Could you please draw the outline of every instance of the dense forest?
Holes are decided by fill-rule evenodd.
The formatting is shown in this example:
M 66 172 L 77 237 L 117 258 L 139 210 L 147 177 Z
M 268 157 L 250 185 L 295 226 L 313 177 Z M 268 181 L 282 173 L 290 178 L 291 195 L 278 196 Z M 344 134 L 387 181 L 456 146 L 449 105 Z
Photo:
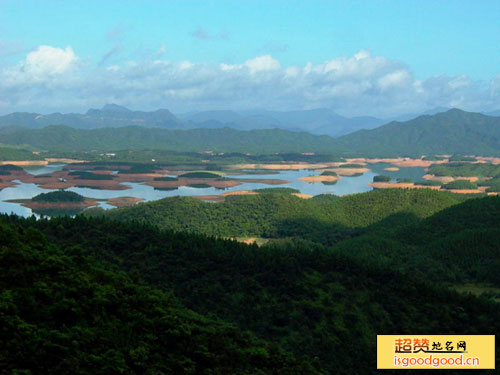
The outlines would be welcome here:
M 39 202 L 53 203 L 66 202 L 76 202 L 74 203 L 83 202 L 86 198 L 74 192 L 61 190 L 55 192 L 43 193 L 39 194 L 32 198 L 32 201 Z
M 357 222 L 361 230 L 326 247 L 319 243 L 295 241 L 258 247 L 196 234 L 177 233 L 134 221 L 120 223 L 106 218 L 58 218 L 40 220 L 5 217 L 1 219 L 0 280 L 3 292 L 0 307 L 5 342 L 0 357 L 12 369 L 34 373 L 64 373 L 79 367 L 82 372 L 95 366 L 104 368 L 103 373 L 257 374 L 375 374 L 376 334 L 445 332 L 451 334 L 491 334 L 500 330 L 500 308 L 495 296 L 485 295 L 479 297 L 454 291 L 452 286 L 467 282 L 500 284 L 498 278 L 500 198 L 494 197 L 435 203 L 434 210 L 421 204 L 425 200 L 435 202 L 452 194 L 440 193 L 434 196 L 400 196 L 408 201 L 405 209 L 373 217 L 378 210 L 364 211 L 351 207 L 368 216 Z M 390 202 L 392 192 L 387 196 L 365 194 L 365 200 Z M 407 208 L 417 201 L 425 208 L 409 213 Z M 263 198 L 288 196 L 284 194 L 263 194 Z M 449 207 L 438 211 L 437 205 Z
M 185 308 L 169 290 L 163 292 L 147 286 L 109 264 L 89 257 L 90 248 L 85 241 L 68 246 L 47 237 L 31 223 L 3 217 L 0 222 L 0 325 L 2 329 L 0 339 L 0 374 L 224 374 L 322 374 L 304 361 L 297 360 L 294 355 L 234 325 L 215 318 L 205 317 Z M 90 228 L 97 229 L 100 224 L 73 228 L 84 236 L 94 234 Z M 63 222 L 54 221 L 54 230 L 68 222 L 66 218 Z
M 279 190 L 267 190 L 268 194 L 226 197 L 224 202 L 216 204 L 204 202 L 191 197 L 175 197 L 139 204 L 132 207 L 122 208 L 105 211 L 99 208 L 88 210 L 86 215 L 105 215 L 110 218 L 122 220 L 141 220 L 164 229 L 180 230 L 226 237 L 252 236 L 274 238 L 297 237 L 327 244 L 351 236 L 353 232 L 397 213 L 405 213 L 421 217 L 425 217 L 445 208 L 463 201 L 468 198 L 461 195 L 429 190 L 386 189 L 339 197 L 332 195 L 320 195 L 310 199 L 302 199 L 287 193 L 294 191 L 277 189 Z
M 224 202 L 215 204 L 202 202 L 191 198 L 168 198 L 131 207 L 106 211 L 105 216 L 124 221 L 139 220 L 165 229 L 182 230 L 224 237 L 252 236 L 269 238 L 274 244 L 304 244 L 308 246 L 329 246 L 348 256 L 352 256 L 355 248 L 355 257 L 386 265 L 405 273 L 426 274 L 427 278 L 452 283 L 465 283 L 478 280 L 500 286 L 500 279 L 494 269 L 499 268 L 497 238 L 500 233 L 500 197 L 480 198 L 432 190 L 384 189 L 361 194 L 339 197 L 324 195 L 305 200 L 289 194 L 271 191 L 267 194 L 231 197 Z M 446 261 L 453 251 L 462 254 L 461 263 Z M 426 235 L 426 231 L 442 229 L 440 236 Z M 102 209 L 89 210 L 91 216 L 103 215 Z M 436 229 L 426 226 L 424 232 L 421 227 L 432 219 Z M 461 213 L 458 220 L 448 213 L 454 211 Z M 416 237 L 415 233 L 422 233 L 419 241 L 408 241 Z M 434 248 L 441 249 L 437 257 Z M 485 213 L 482 219 L 479 214 L 483 209 Z M 460 230 L 456 227 L 448 230 L 453 225 L 460 225 Z

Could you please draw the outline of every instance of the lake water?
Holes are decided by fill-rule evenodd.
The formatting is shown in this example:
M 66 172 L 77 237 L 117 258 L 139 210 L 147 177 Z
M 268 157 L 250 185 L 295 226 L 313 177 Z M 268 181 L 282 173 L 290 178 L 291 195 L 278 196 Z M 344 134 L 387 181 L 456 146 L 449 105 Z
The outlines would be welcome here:
M 227 192 L 246 190 L 252 190 L 273 187 L 290 187 L 298 190 L 302 193 L 310 195 L 329 194 L 341 195 L 365 192 L 373 189 L 367 185 L 372 181 L 374 176 L 379 174 L 390 175 L 393 179 L 400 178 L 410 178 L 417 182 L 425 173 L 425 168 L 401 168 L 396 173 L 383 170 L 390 164 L 379 163 L 368 166 L 372 170 L 360 176 L 349 177 L 345 176 L 334 185 L 329 185 L 321 183 L 309 183 L 297 180 L 301 177 L 315 176 L 321 173 L 313 170 L 279 171 L 268 174 L 229 175 L 226 177 L 257 179 L 278 179 L 290 181 L 290 183 L 275 186 L 261 183 L 242 183 L 241 185 L 225 189 L 210 188 L 180 187 L 174 190 L 158 190 L 145 184 L 128 182 L 122 184 L 130 188 L 126 190 L 104 190 L 74 187 L 67 189 L 89 198 L 102 199 L 114 198 L 127 196 L 141 198 L 150 201 L 175 196 L 216 195 Z M 24 207 L 17 203 L 6 202 L 7 200 L 24 199 L 29 199 L 41 193 L 53 191 L 48 189 L 41 189 L 37 185 L 22 183 L 18 185 L 0 190 L 0 213 L 12 213 L 22 216 L 29 216 L 33 214 L 31 209 Z M 26 168 L 31 174 L 41 174 L 54 172 L 63 168 L 63 164 Z M 99 202 L 100 206 L 106 210 L 114 207 L 104 202 Z

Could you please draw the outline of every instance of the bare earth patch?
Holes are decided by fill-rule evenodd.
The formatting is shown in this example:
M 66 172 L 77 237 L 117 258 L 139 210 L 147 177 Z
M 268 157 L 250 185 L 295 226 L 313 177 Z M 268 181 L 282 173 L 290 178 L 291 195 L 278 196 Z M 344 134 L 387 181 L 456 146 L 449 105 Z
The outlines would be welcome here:
M 451 193 L 464 194 L 479 194 L 484 192 L 478 189 L 444 189 L 442 190 L 453 192 Z
M 279 164 L 239 164 L 231 166 L 232 169 L 252 169 L 275 170 L 292 170 L 309 169 L 313 169 L 333 167 L 337 167 L 346 163 L 338 162 L 334 162 L 330 163 L 319 163 L 315 164 L 307 163 L 291 163 L 285 164 L 287 163 Z
M 258 195 L 258 192 L 251 191 L 245 190 L 241 190 L 243 191 L 238 191 L 228 192 L 220 194 L 221 197 L 233 196 L 246 195 Z
M 98 205 L 97 201 L 93 199 L 86 199 L 82 202 L 38 202 L 30 200 L 13 200 L 12 202 L 20 203 L 20 204 L 33 210 L 48 209 L 66 210 L 81 209 Z
M 408 189 L 409 188 L 418 188 L 412 183 L 400 183 L 380 182 L 370 182 L 372 183 L 368 183 L 368 186 L 378 189 L 393 188 L 404 188 Z M 439 186 L 436 187 L 439 188 Z
M 500 157 L 476 157 L 477 160 L 491 163 L 492 164 L 496 165 L 500 164 Z
M 0 161 L 0 165 L 5 165 L 9 164 L 19 166 L 32 166 L 30 165 L 36 166 L 47 165 L 49 162 L 45 160 L 30 160 L 26 161 Z
M 423 179 L 427 180 L 438 181 L 444 183 L 448 183 L 457 180 L 467 180 L 471 182 L 476 182 L 480 179 L 477 177 L 470 177 L 458 176 L 454 177 L 450 176 L 439 176 L 428 174 L 427 174 L 423 176 Z
M 439 186 L 434 186 L 416 185 L 412 183 L 402 183 L 380 182 L 372 182 L 367 185 L 377 189 L 395 188 L 406 189 L 429 189 L 434 190 L 447 191 L 452 193 L 463 194 L 475 194 L 484 193 L 484 191 L 480 189 L 443 189 Z
M 86 163 L 89 161 L 76 159 L 64 158 L 45 158 L 46 161 L 50 163 L 73 164 L 71 163 Z
M 270 241 L 268 239 L 253 237 L 233 237 L 232 240 L 236 240 L 236 241 L 250 245 L 254 244 L 258 246 L 261 246 L 265 244 Z
M 427 174 L 422 177 L 422 178 L 426 180 L 436 181 L 444 183 L 448 183 L 454 181 L 454 178 L 449 176 L 436 176 L 431 174 Z
M 144 198 L 130 197 L 120 197 L 116 198 L 111 198 L 107 200 L 107 203 L 113 206 L 118 207 L 122 207 L 131 206 L 139 202 L 144 201 Z
M 363 174 L 367 172 L 370 172 L 370 169 L 366 168 L 337 168 L 335 169 L 331 169 L 331 171 L 335 172 L 339 175 L 344 176 L 350 176 L 359 174 Z
M 63 171 L 58 171 L 48 174 L 35 176 L 25 172 L 19 175 L 19 180 L 25 183 L 33 183 L 39 185 L 40 188 L 47 189 L 64 189 L 76 186 L 83 186 L 97 189 L 114 190 L 123 190 L 130 189 L 130 187 L 120 184 L 119 179 L 105 180 L 97 180 L 81 179 L 74 175 L 70 175 L 68 170 L 61 170 Z
M 317 175 L 319 176 L 310 176 L 302 177 L 298 178 L 298 180 L 310 183 L 327 182 L 332 182 L 337 181 L 341 179 L 341 177 L 337 176 L 321 175 Z
M 18 183 L 10 181 L 6 181 L 8 182 L 0 182 L 0 190 L 4 189 L 5 188 L 12 187 L 18 185 Z
M 232 180 L 238 182 L 257 183 L 265 184 L 270 185 L 276 185 L 289 184 L 290 182 L 291 181 L 276 179 L 254 179 L 247 178 L 243 179 L 238 179 Z
M 294 193 L 290 194 L 293 195 L 302 199 L 309 199 L 313 198 L 313 195 L 306 194 L 302 193 Z
M 454 178 L 457 180 L 467 180 L 471 182 L 476 182 L 480 179 L 477 177 L 467 177 L 459 176 Z
M 405 158 L 364 158 L 346 159 L 351 163 L 371 163 L 369 164 L 378 163 L 386 163 L 394 165 L 398 167 L 428 167 L 433 164 L 444 164 L 448 162 L 447 160 L 431 161 L 424 160 L 420 158 L 419 159 Z

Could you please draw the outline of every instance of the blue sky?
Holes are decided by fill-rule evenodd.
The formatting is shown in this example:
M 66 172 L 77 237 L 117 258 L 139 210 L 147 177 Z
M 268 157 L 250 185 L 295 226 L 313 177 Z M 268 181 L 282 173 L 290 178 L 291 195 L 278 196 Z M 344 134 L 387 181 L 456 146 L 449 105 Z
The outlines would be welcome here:
M 130 64 L 141 65 L 158 60 L 179 64 L 186 61 L 194 65 L 197 74 L 220 64 L 238 66 L 261 56 L 269 56 L 278 63 L 281 70 L 291 67 L 304 67 L 309 63 L 316 67 L 336 59 L 351 58 L 360 51 L 368 51 L 371 59 L 381 57 L 398 71 L 402 69 L 412 77 L 406 83 L 415 88 L 415 82 L 433 83 L 432 92 L 443 91 L 443 101 L 427 96 L 418 103 L 420 107 L 457 104 L 474 109 L 481 107 L 478 90 L 488 91 L 495 90 L 500 72 L 500 1 L 433 0 L 375 1 L 293 1 L 223 0 L 215 1 L 154 1 L 70 0 L 64 1 L 0 0 L 0 68 L 11 73 L 15 67 L 26 66 L 26 57 L 43 45 L 62 50 L 70 47 L 80 70 L 71 72 L 83 79 L 100 68 L 100 74 L 107 68 L 129 66 L 128 77 L 138 74 L 130 71 Z M 182 84 L 176 81 L 175 85 L 156 89 L 165 91 L 150 101 L 156 105 L 175 105 L 180 110 L 227 108 L 262 107 L 263 103 L 249 99 L 247 103 L 208 99 L 201 100 L 192 93 L 191 106 L 173 94 L 169 97 L 165 92 Z M 329 106 L 341 112 L 355 114 L 356 103 L 338 98 L 338 91 L 329 93 L 328 100 L 320 100 L 318 91 L 307 96 L 313 98 L 304 107 Z M 45 107 L 78 110 L 81 106 L 100 103 L 81 99 L 66 103 L 60 98 L 54 98 L 53 104 L 43 103 Z M 449 87 L 435 87 L 437 82 L 449 81 L 458 77 L 463 80 L 458 85 L 462 91 L 454 98 L 449 97 Z M 0 112 L 30 107 L 30 102 L 0 99 Z M 411 98 L 403 95 L 407 105 L 399 104 L 385 110 L 387 114 L 420 109 L 410 106 Z M 379 107 L 387 104 L 375 100 L 362 110 L 363 114 L 383 114 Z M 123 99 L 124 104 L 130 104 L 134 99 L 123 94 L 107 92 L 101 100 Z M 489 96 L 482 105 L 486 109 L 500 106 L 499 98 Z M 464 98 L 464 79 L 475 92 L 474 98 Z M 267 87 L 262 87 L 267 93 L 277 82 L 267 76 Z M 26 94 L 34 99 L 43 94 L 32 90 Z M 298 81 L 287 91 L 303 89 Z M 273 103 L 275 107 L 285 109 L 284 100 Z M 384 69 L 375 79 L 391 73 Z M 296 98 L 293 107 L 307 98 Z M 172 79 L 161 74 L 157 79 Z M 261 77 L 250 82 L 263 82 Z M 348 92 L 351 98 L 354 94 L 354 89 Z M 191 83 L 191 92 L 197 87 Z M 469 103 L 459 102 L 461 97 Z

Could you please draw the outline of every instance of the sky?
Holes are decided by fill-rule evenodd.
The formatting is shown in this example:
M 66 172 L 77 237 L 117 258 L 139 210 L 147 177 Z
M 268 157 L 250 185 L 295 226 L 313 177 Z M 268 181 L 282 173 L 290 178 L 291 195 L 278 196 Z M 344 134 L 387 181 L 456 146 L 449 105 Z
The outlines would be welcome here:
M 473 111 L 500 110 L 500 0 L 373 0 L 353 1 L 283 0 L 263 1 L 258 0 L 178 1 L 130 0 L 0 0 L 0 114 L 18 111 L 41 112 L 83 112 L 113 102 L 139 111 L 166 108 L 175 113 L 220 109 L 268 109 L 279 110 L 329 108 L 347 116 L 370 115 L 385 117 L 424 111 L 436 107 L 456 107 Z

